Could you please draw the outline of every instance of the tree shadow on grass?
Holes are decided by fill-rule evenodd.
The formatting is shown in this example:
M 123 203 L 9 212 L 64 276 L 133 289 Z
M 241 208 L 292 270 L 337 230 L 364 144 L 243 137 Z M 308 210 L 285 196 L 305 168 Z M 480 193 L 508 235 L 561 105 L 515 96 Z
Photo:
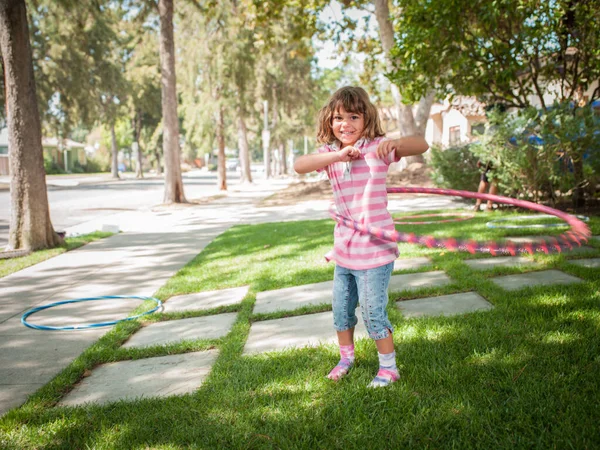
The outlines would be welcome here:
M 473 448 L 593 447 L 600 437 L 597 422 L 600 416 L 597 406 L 600 397 L 597 374 L 600 370 L 598 324 L 600 311 L 591 286 L 574 290 L 553 290 L 540 301 L 538 292 L 517 293 L 511 301 L 520 305 L 454 317 L 396 320 L 395 344 L 403 378 L 389 389 L 372 390 L 366 387 L 378 367 L 375 346 L 369 339 L 357 342 L 357 364 L 347 378 L 336 384 L 323 377 L 338 359 L 334 346 L 300 349 L 249 357 L 240 357 L 241 348 L 228 349 L 198 392 L 181 397 L 115 403 L 109 405 L 35 410 L 14 424 L 34 431 L 40 441 L 30 447 L 47 448 L 143 448 L 147 447 L 190 448 L 370 448 L 376 443 L 391 447 Z

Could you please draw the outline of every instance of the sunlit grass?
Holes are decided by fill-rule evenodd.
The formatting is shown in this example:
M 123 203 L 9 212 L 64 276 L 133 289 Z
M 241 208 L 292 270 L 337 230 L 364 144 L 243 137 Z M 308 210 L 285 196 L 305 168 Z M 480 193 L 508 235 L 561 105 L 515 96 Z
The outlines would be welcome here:
M 0 448 L 148 448 L 167 449 L 202 448 L 412 448 L 595 448 L 600 440 L 600 382 L 600 271 L 570 264 L 571 254 L 532 256 L 539 266 L 499 268 L 479 272 L 471 269 L 462 261 L 476 256 L 400 244 L 401 257 L 428 256 L 432 264 L 415 271 L 442 270 L 453 280 L 450 286 L 394 295 L 387 310 L 395 328 L 394 341 L 402 379 L 389 389 L 371 390 L 366 387 L 378 368 L 376 346 L 367 338 L 356 342 L 356 364 L 349 376 L 335 384 L 324 378 L 339 356 L 334 344 L 253 356 L 241 356 L 252 322 L 330 309 L 328 304 L 292 312 L 256 315 L 252 313 L 257 292 L 331 280 L 334 266 L 324 263 L 323 255 L 332 247 L 332 220 L 308 221 L 236 226 L 219 236 L 156 293 L 163 300 L 175 295 L 248 285 L 249 293 L 238 305 L 201 312 L 155 315 L 150 320 L 167 320 L 224 312 L 237 312 L 237 319 L 230 333 L 222 339 L 189 341 L 142 349 L 124 349 L 120 347 L 141 325 L 136 322 L 117 325 L 21 407 L 0 418 Z M 204 350 L 216 348 L 220 355 L 200 390 L 184 396 L 71 408 L 57 408 L 54 404 L 80 380 L 86 371 L 106 362 Z M 494 306 L 493 310 L 456 316 L 407 319 L 394 307 L 397 300 L 467 291 L 476 291 Z M 513 234 L 513 230 L 495 230 L 485 227 L 490 218 L 507 216 L 498 212 L 451 224 L 402 226 L 407 232 L 495 240 Z M 490 281 L 493 276 L 554 268 L 580 278 L 582 283 L 565 286 L 540 286 L 507 293 Z M 595 216 L 589 223 L 595 235 L 600 234 L 600 221 Z M 596 252 L 585 257 L 600 257 L 600 245 L 591 243 Z

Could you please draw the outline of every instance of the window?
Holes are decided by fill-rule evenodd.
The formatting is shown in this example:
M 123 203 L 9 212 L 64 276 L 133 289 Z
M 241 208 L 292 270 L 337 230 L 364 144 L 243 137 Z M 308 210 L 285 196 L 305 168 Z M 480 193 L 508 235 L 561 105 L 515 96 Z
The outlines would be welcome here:
M 450 146 L 453 146 L 459 144 L 461 140 L 460 126 L 449 127 L 449 142 Z

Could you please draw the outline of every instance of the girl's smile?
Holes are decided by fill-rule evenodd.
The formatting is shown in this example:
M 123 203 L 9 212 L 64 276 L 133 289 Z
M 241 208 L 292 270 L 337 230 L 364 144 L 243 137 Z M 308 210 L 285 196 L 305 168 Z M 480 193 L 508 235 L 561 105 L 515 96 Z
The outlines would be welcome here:
M 362 136 L 364 129 L 364 118 L 363 114 L 354 112 L 348 112 L 342 107 L 341 107 L 335 111 L 332 120 L 332 128 L 334 135 L 341 143 L 342 147 L 353 146 Z

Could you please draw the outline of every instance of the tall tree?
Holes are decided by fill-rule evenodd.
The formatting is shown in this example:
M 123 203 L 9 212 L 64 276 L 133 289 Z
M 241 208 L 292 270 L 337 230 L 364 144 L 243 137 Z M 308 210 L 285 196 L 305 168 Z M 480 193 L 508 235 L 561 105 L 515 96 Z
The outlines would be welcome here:
M 435 92 L 432 88 L 419 100 L 417 108 L 416 115 L 413 115 L 413 105 L 403 104 L 398 87 L 393 82 L 391 85 L 392 93 L 398 113 L 398 122 L 401 135 L 405 136 L 417 134 L 423 136 L 425 132 L 426 125 L 430 110 L 435 97 Z M 373 0 L 375 10 L 375 14 L 379 27 L 379 32 L 388 70 L 391 70 L 394 64 L 401 64 L 396 58 L 392 57 L 391 52 L 395 44 L 394 35 L 394 29 L 389 8 L 388 0 Z M 418 155 L 415 160 L 422 160 L 422 155 Z
M 442 94 L 474 95 L 491 103 L 501 103 L 508 107 L 524 108 L 534 101 L 546 108 L 548 96 L 560 100 L 584 100 L 581 96 L 600 76 L 600 9 L 597 2 L 582 0 L 560 0 L 549 2 L 534 0 L 501 0 L 492 4 L 462 0 L 434 0 L 426 2 L 415 0 L 398 0 L 403 14 L 397 18 L 397 28 L 403 32 L 396 34 L 396 45 L 391 54 L 400 59 L 390 78 L 401 87 L 403 95 L 411 99 L 419 98 L 432 86 L 436 86 Z M 600 87 L 592 93 L 591 99 L 600 97 Z
M 177 95 L 175 65 L 175 56 L 173 22 L 173 0 L 158 0 L 158 7 L 160 22 L 160 52 L 163 120 L 163 146 L 165 169 L 165 182 L 164 203 L 186 203 L 183 187 L 180 159 L 179 126 L 177 111 Z
M 152 26 L 146 25 L 139 17 L 135 17 L 130 21 L 123 24 L 129 39 L 126 46 L 128 55 L 125 74 L 129 88 L 128 105 L 128 114 L 132 124 L 133 144 L 136 161 L 136 178 L 143 178 L 143 155 L 148 150 L 145 136 L 152 134 L 160 121 L 161 103 L 160 74 L 158 49 L 156 45 L 158 31 Z
M 270 128 L 271 146 L 274 152 L 274 174 L 286 174 L 288 170 L 287 163 L 286 144 L 290 139 L 295 140 L 306 134 L 312 134 L 314 121 L 319 106 L 315 108 L 315 100 L 319 91 L 319 86 L 315 79 L 318 75 L 313 69 L 315 50 L 312 44 L 312 38 L 317 32 L 317 14 L 323 6 L 323 1 L 300 3 L 293 2 L 277 2 L 257 11 L 255 27 L 255 46 L 259 51 L 257 57 L 255 82 L 256 112 L 260 118 L 262 111 L 262 100 L 267 100 L 270 108 Z M 271 166 L 264 169 L 270 170 Z
M 378 65 L 380 70 L 390 73 L 395 65 L 402 65 L 400 55 L 392 55 L 391 51 L 395 44 L 395 19 L 403 14 L 401 9 L 395 8 L 390 9 L 390 0 L 344 0 L 343 15 L 340 20 L 328 26 L 331 34 L 345 52 L 354 51 L 359 51 L 367 55 L 367 60 L 364 66 L 364 74 L 361 79 L 368 78 L 369 85 L 373 85 L 373 82 L 376 78 L 373 65 Z M 429 89 L 422 98 L 413 99 L 403 98 L 398 86 L 392 81 L 390 88 L 396 112 L 396 124 L 401 136 L 417 135 L 424 136 L 429 113 L 435 97 L 434 89 Z M 376 20 L 379 34 L 379 42 L 375 43 L 366 30 L 361 30 L 356 19 L 352 18 L 353 8 L 361 10 L 370 14 L 364 24 L 366 29 L 369 29 L 370 18 L 374 16 Z M 417 155 L 406 158 L 407 162 L 424 162 L 423 155 Z M 384 65 L 374 64 L 374 60 L 378 57 L 378 53 L 383 53 Z M 397 28 L 398 33 L 403 33 L 403 29 Z M 416 108 L 413 106 L 417 102 Z
M 220 190 L 227 190 L 226 156 L 225 151 L 228 142 L 233 146 L 236 139 L 228 139 L 227 125 L 233 123 L 236 101 L 232 89 L 231 71 L 227 68 L 233 46 L 231 40 L 235 34 L 230 26 L 231 6 L 230 2 L 220 2 L 209 10 L 204 11 L 189 4 L 182 5 L 177 24 L 181 30 L 177 37 L 177 46 L 180 52 L 187 56 L 178 60 L 181 76 L 180 91 L 181 95 L 183 123 L 186 131 L 186 141 L 205 154 L 212 155 L 216 140 L 217 154 L 217 185 Z
M 124 104 L 128 93 L 127 81 L 124 76 L 125 61 L 127 57 L 121 25 L 121 19 L 125 12 L 121 3 L 110 0 L 99 0 L 92 2 L 78 2 L 71 0 L 37 0 L 31 3 L 30 14 L 32 26 L 30 34 L 33 45 L 34 59 L 34 71 L 38 88 L 38 101 L 41 107 L 42 125 L 46 132 L 55 135 L 61 143 L 76 125 L 91 128 L 94 124 L 101 123 L 110 129 L 124 113 Z M 118 179 L 117 160 L 117 147 L 114 139 L 112 147 L 112 176 Z
M 55 232 L 51 224 L 45 177 L 41 139 L 41 127 L 37 102 L 25 0 L 0 0 L 0 49 L 3 57 L 9 136 L 11 183 L 11 213 L 8 245 L 10 249 L 37 249 L 55 247 L 61 243 L 61 239 Z

